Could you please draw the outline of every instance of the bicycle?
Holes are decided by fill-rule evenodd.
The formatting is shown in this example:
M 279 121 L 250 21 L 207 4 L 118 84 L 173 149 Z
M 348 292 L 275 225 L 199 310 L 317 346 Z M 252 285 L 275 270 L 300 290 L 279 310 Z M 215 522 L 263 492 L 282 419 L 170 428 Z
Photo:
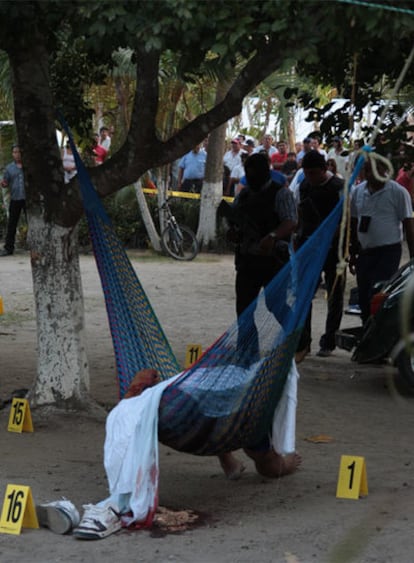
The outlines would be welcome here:
M 158 209 L 162 210 L 165 214 L 165 222 L 166 226 L 162 232 L 160 240 L 163 251 L 176 260 L 189 261 L 195 258 L 199 250 L 199 245 L 195 235 L 191 229 L 187 226 L 179 225 L 169 205 L 169 198 L 167 198 Z

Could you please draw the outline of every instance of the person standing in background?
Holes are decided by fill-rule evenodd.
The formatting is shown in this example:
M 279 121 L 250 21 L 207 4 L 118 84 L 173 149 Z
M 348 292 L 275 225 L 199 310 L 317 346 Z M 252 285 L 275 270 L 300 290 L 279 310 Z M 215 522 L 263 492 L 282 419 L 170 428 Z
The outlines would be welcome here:
M 15 144 L 12 149 L 13 162 L 7 165 L 5 171 L 1 184 L 3 188 L 9 188 L 10 192 L 9 217 L 8 218 L 7 231 L 4 249 L 0 252 L 0 256 L 6 256 L 14 254 L 15 239 L 18 222 L 22 211 L 26 212 L 25 199 L 24 177 L 22 163 L 20 147 Z
M 99 144 L 108 152 L 109 152 L 111 145 L 111 138 L 109 133 L 109 129 L 104 126 L 100 128 L 98 144 Z
M 342 140 L 339 136 L 333 136 L 333 146 L 328 153 L 328 159 L 335 159 L 337 172 L 340 177 L 345 178 L 347 170 L 349 157 L 349 151 L 344 148 Z
M 298 194 L 299 227 L 297 234 L 297 247 L 300 248 L 316 230 L 337 205 L 341 197 L 344 185 L 344 181 L 328 172 L 324 156 L 316 150 L 312 150 L 304 156 L 302 163 L 304 178 L 299 187 Z M 319 344 L 320 348 L 316 355 L 320 357 L 329 357 L 336 346 L 335 333 L 339 328 L 342 317 L 343 307 L 343 298 L 345 286 L 345 275 L 337 277 L 339 234 L 336 232 L 322 269 L 328 294 L 327 307 L 327 315 L 325 323 L 325 332 L 320 338 Z M 297 363 L 301 362 L 310 351 L 311 339 L 312 305 L 311 304 L 298 346 L 295 358 Z
M 279 151 L 276 148 L 273 144 L 273 136 L 270 134 L 265 134 L 262 140 L 262 144 L 257 147 L 254 149 L 254 153 L 259 153 L 264 150 L 267 152 L 269 159 L 276 153 Z
M 64 180 L 65 184 L 69 183 L 72 178 L 77 174 L 77 170 L 74 156 L 72 152 L 71 147 L 68 141 L 62 151 L 62 163 L 64 171 Z
M 197 144 L 194 149 L 183 156 L 179 163 L 177 185 L 178 190 L 188 192 L 201 193 L 202 186 L 205 173 L 205 168 L 207 156 L 206 151 L 202 148 L 202 144 Z
M 281 171 L 283 165 L 287 160 L 288 155 L 286 142 L 284 140 L 280 140 L 277 144 L 277 151 L 279 152 L 274 153 L 271 157 L 271 164 L 273 169 L 276 170 Z
M 414 162 L 407 161 L 403 165 L 399 171 L 396 178 L 396 182 L 405 188 L 406 188 L 410 195 L 412 201 L 414 204 Z
M 375 290 L 375 285 L 379 282 L 390 279 L 398 270 L 402 254 L 403 231 L 405 232 L 407 245 L 410 258 L 414 258 L 414 228 L 413 209 L 410 196 L 406 188 L 396 182 L 385 177 L 385 169 L 382 163 L 377 164 L 378 175 L 374 175 L 370 161 L 364 163 L 364 172 L 365 180 L 355 187 L 351 196 L 351 240 L 349 266 L 351 273 L 356 275 L 358 288 L 362 322 L 365 323 L 370 315 L 370 302 Z
M 242 150 L 240 142 L 238 138 L 234 138 L 231 142 L 231 148 L 227 151 L 225 153 L 223 157 L 223 195 L 230 196 L 230 181 L 231 173 L 234 167 L 238 166 L 242 163 L 241 156 L 245 151 Z

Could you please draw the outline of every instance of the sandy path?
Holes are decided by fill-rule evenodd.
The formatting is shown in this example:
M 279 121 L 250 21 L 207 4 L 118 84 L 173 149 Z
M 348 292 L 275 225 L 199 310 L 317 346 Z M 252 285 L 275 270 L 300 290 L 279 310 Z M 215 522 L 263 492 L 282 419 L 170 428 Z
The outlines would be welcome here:
M 345 352 L 338 351 L 330 358 L 321 360 L 312 355 L 301 365 L 297 437 L 298 448 L 304 459 L 302 468 L 295 474 L 279 481 L 262 480 L 255 472 L 251 460 L 245 459 L 247 470 L 239 482 L 226 482 L 215 458 L 198 458 L 161 447 L 160 505 L 178 509 L 191 509 L 204 514 L 203 526 L 183 533 L 154 539 L 149 531 L 123 532 L 99 542 L 79 542 L 68 536 L 57 536 L 46 530 L 26 530 L 18 537 L 0 535 L 0 563 L 109 562 L 251 563 L 340 562 L 412 563 L 414 544 L 412 529 L 414 518 L 414 499 L 413 410 L 411 401 L 394 396 L 386 386 L 386 367 L 354 366 Z M 0 412 L 0 503 L 8 483 L 29 484 L 37 502 L 68 496 L 79 508 L 86 502 L 95 502 L 107 496 L 107 487 L 102 462 L 104 421 L 75 413 L 45 418 L 33 413 L 35 433 L 18 435 L 6 431 L 8 410 Z M 132 258 L 156 312 L 178 358 L 183 362 L 186 344 L 193 342 L 207 346 L 224 331 L 234 318 L 233 261 L 231 256 L 201 256 L 191 263 L 180 263 L 164 259 L 155 261 L 133 254 Z M 14 389 L 30 385 L 36 369 L 36 342 L 30 272 L 27 255 L 23 253 L 1 259 L 0 288 L 6 313 L 0 320 L 1 354 L 0 399 Z M 114 362 L 102 296 L 92 256 L 82 256 L 81 261 L 84 289 L 91 378 L 91 395 L 100 402 L 111 405 L 117 401 Z M 367 466 L 369 494 L 364 500 L 341 500 L 334 498 L 341 454 L 365 456 Z M 324 317 L 323 293 L 319 292 L 315 301 L 314 342 L 318 339 Z M 318 433 L 333 437 L 331 443 L 312 443 L 305 439 Z M 344 324 L 353 324 L 354 319 L 344 318 Z

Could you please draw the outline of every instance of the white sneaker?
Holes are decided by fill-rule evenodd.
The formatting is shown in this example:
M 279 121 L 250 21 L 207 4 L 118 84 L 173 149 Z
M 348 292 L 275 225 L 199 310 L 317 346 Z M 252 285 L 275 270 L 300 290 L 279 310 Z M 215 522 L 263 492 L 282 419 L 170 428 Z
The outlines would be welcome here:
M 118 507 L 115 505 L 108 504 L 104 506 L 99 506 L 91 504 L 83 505 L 84 510 L 85 510 L 79 526 L 74 529 L 73 534 L 76 538 L 83 539 L 102 539 L 113 533 L 118 532 L 121 528 L 121 520 Z
M 40 526 L 49 528 L 52 531 L 58 534 L 66 534 L 79 524 L 80 518 L 77 510 L 73 503 L 66 499 L 55 501 L 39 505 L 36 508 L 37 515 Z

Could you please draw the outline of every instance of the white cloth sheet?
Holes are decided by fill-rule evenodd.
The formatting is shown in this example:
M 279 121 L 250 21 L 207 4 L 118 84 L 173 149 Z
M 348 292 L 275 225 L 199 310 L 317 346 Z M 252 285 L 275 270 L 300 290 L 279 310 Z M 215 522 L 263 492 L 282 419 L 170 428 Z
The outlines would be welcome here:
M 109 413 L 106 424 L 106 436 L 104 448 L 104 463 L 109 485 L 110 497 L 98 504 L 115 503 L 123 514 L 132 511 L 132 517 L 123 517 L 127 526 L 133 522 L 143 522 L 156 511 L 158 500 L 158 484 L 159 474 L 158 451 L 158 410 L 161 396 L 165 388 L 178 378 L 179 374 L 146 390 L 139 396 L 123 400 Z M 283 393 L 274 414 L 272 434 L 272 444 L 277 452 L 283 454 L 292 453 L 295 449 L 295 429 L 297 382 L 299 375 L 294 361 L 293 363 Z

